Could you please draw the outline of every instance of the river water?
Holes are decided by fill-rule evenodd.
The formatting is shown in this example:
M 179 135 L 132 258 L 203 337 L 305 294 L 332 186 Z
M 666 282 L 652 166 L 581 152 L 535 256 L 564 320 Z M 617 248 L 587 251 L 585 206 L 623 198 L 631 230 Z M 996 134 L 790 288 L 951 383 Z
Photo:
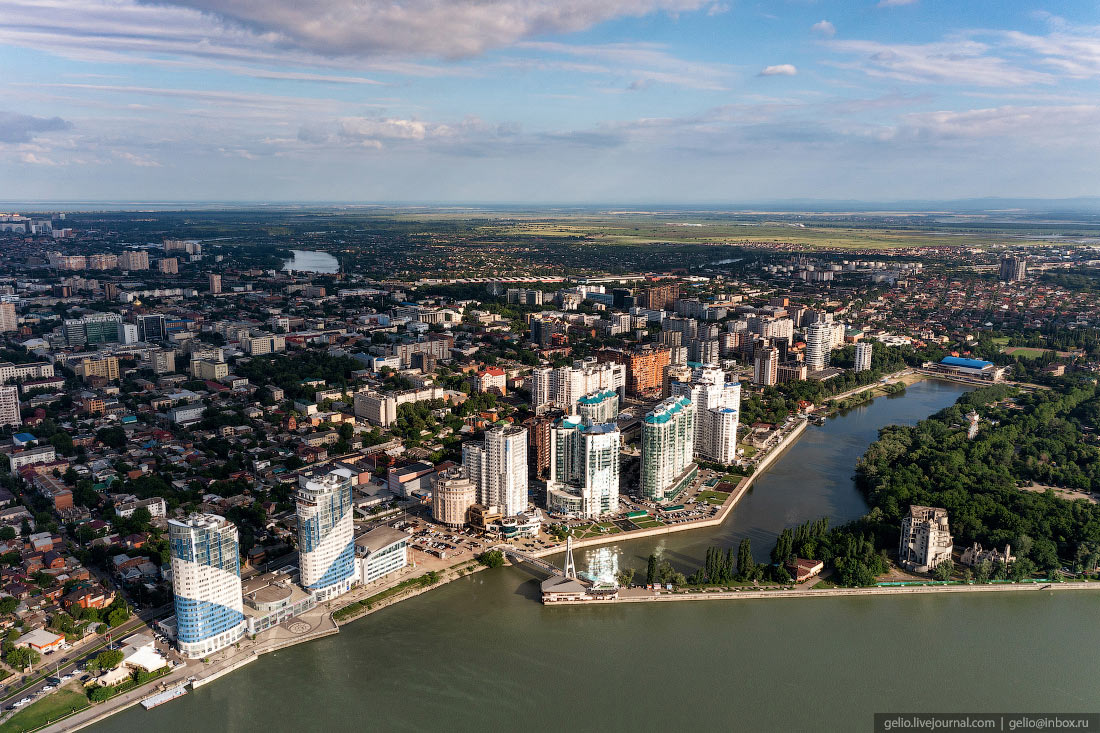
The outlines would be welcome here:
M 964 712 L 1097 711 L 1100 705 L 1095 683 L 1098 595 L 1086 592 L 924 595 L 911 597 L 784 599 L 547 608 L 537 602 L 538 582 L 516 568 L 504 568 L 473 575 L 344 626 L 339 635 L 280 651 L 151 712 L 135 707 L 97 726 L 99 731 L 424 731 L 694 730 L 791 731 L 870 730 L 874 712 Z M 658 550 L 687 571 L 696 566 L 709 544 L 732 544 L 747 535 L 762 560 L 780 528 L 827 514 L 839 522 L 858 516 L 866 508 L 850 481 L 854 463 L 884 424 L 913 422 L 952 403 L 964 388 L 946 383 L 926 382 L 910 387 L 904 395 L 879 399 L 808 431 L 756 484 L 724 526 L 589 550 L 577 563 L 630 565 L 643 571 L 647 554 Z
M 321 273 L 339 273 L 339 262 L 336 257 L 326 252 L 318 251 L 291 250 L 293 257 L 285 262 L 282 270 Z

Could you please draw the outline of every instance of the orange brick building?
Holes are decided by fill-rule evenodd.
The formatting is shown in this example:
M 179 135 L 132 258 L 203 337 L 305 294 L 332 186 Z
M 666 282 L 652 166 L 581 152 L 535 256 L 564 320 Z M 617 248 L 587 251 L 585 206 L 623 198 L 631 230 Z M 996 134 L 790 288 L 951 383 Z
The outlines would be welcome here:
M 659 395 L 662 388 L 664 371 L 671 361 L 671 349 L 646 344 L 632 352 L 612 349 L 601 350 L 597 355 L 598 361 L 624 364 L 627 370 L 626 379 L 627 392 L 636 397 Z
M 643 292 L 641 300 L 644 306 L 652 310 L 661 310 L 672 304 L 680 295 L 680 283 L 668 283 L 670 284 L 659 285 L 649 288 Z

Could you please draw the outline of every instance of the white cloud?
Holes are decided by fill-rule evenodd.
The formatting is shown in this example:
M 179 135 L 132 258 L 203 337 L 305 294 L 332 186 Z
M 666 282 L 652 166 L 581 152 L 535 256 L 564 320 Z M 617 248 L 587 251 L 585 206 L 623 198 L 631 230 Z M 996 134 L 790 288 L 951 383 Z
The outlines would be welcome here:
M 1054 82 L 1054 77 L 1050 74 L 1023 67 L 991 53 L 989 44 L 967 39 L 920 44 L 892 44 L 859 40 L 829 42 L 829 47 L 836 51 L 859 57 L 855 62 L 837 65 L 858 70 L 870 76 L 887 78 L 916 83 L 943 83 L 982 86 L 1007 87 Z
M 1010 137 L 1032 146 L 1067 145 L 1097 148 L 1094 130 L 1100 129 L 1100 105 L 1077 104 L 1052 106 L 1005 106 L 981 109 L 911 113 L 903 116 L 899 122 L 899 136 L 987 141 L 994 138 Z
M 584 63 L 568 62 L 551 59 L 525 60 L 511 63 L 527 64 L 538 67 L 619 76 L 628 79 L 630 83 L 660 83 L 687 88 L 711 91 L 726 91 L 734 74 L 733 68 L 723 64 L 689 61 L 673 56 L 663 45 L 652 43 L 570 44 L 549 41 L 528 41 L 516 45 L 518 50 L 583 59 Z
M 453 122 L 428 121 L 410 118 L 351 116 L 312 123 L 300 126 L 295 140 L 282 140 L 275 143 L 283 149 L 341 148 L 349 149 L 362 148 L 380 150 L 389 148 L 402 149 L 430 149 L 457 154 L 469 154 L 473 151 L 485 151 L 484 145 L 517 140 L 517 127 L 507 124 L 493 125 L 472 116 Z
M 25 143 L 44 133 L 67 130 L 72 127 L 71 123 L 58 117 L 47 118 L 0 111 L 0 143 Z
M 999 39 L 1012 48 L 1036 54 L 1040 63 L 1067 76 L 1080 79 L 1100 76 L 1100 28 L 1078 28 L 1070 29 L 1063 23 L 1056 26 L 1060 29 L 1046 36 L 1037 36 L 1015 31 L 1008 31 L 996 35 Z
M 880 0 L 876 6 L 882 8 L 891 7 L 899 7 L 914 4 L 919 0 Z
M 152 3 L 139 0 L 0 0 L 0 44 L 39 49 L 74 60 L 124 64 L 138 57 L 145 63 L 166 67 L 225 71 L 244 76 L 372 85 L 379 82 L 364 76 L 316 75 L 287 69 L 311 67 L 362 73 L 390 73 L 411 76 L 468 76 L 472 71 L 459 65 L 415 61 L 412 57 L 463 57 L 544 35 L 581 30 L 617 17 L 644 15 L 664 11 L 671 13 L 703 9 L 708 0 L 609 0 L 597 3 L 580 0 L 416 0 L 399 3 L 383 0 L 319 0 L 305 4 L 296 0 L 231 1 L 183 0 Z
M 200 10 L 260 34 L 269 34 L 280 44 L 325 55 L 341 54 L 363 56 L 419 54 L 457 58 L 477 55 L 489 49 L 509 45 L 526 38 L 581 31 L 617 17 L 638 17 L 664 11 L 675 13 L 697 10 L 708 4 L 707 0 L 536 0 L 405 0 L 399 3 L 388 0 L 237 0 L 168 0 L 174 5 Z
M 19 154 L 18 158 L 22 162 L 29 165 L 48 166 L 56 166 L 59 164 L 48 158 L 43 157 L 32 152 L 24 152 Z
M 450 135 L 450 129 L 444 124 L 431 124 L 416 120 L 390 118 L 384 119 L 346 118 L 339 121 L 339 134 L 343 139 L 360 141 L 365 140 L 423 140 L 430 136 L 435 137 Z
M 161 167 L 160 163 L 148 157 L 125 151 L 119 151 L 116 154 L 119 159 L 138 167 Z
M 760 76 L 793 76 L 797 74 L 797 68 L 791 64 L 780 64 L 778 65 L 772 65 L 764 67 L 759 73 Z
M 836 29 L 833 23 L 832 23 L 824 19 L 810 26 L 812 31 L 822 36 L 830 38 L 836 35 Z

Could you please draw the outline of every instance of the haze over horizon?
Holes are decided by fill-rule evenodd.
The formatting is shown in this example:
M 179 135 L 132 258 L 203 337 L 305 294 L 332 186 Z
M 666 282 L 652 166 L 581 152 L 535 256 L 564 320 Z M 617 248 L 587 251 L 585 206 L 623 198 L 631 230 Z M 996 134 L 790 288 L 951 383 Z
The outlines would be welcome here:
M 987 197 L 1053 199 L 1095 196 L 1100 124 L 1100 9 L 1080 0 L 1043 6 L 1016 0 L 945 3 L 928 0 L 799 1 L 747 4 L 710 0 L 490 0 L 318 1 L 306 8 L 291 0 L 0 0 L 4 101 L 0 103 L 0 199 L 55 201 L 499 202 L 512 204 L 630 202 L 678 204 L 799 200 L 936 201 Z

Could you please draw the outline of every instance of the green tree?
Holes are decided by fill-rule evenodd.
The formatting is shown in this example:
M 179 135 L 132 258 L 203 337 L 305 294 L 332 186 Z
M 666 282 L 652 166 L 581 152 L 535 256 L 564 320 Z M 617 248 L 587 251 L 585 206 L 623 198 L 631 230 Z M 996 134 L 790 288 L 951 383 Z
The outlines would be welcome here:
M 28 648 L 12 648 L 5 656 L 5 661 L 11 666 L 21 670 L 32 667 L 40 661 L 41 655 L 35 650 Z
M 616 575 L 616 580 L 619 585 L 623 587 L 629 587 L 632 583 L 636 571 L 632 568 L 628 568 L 618 572 Z
M 125 447 L 127 442 L 127 436 L 125 430 L 120 427 L 101 428 L 96 434 L 96 439 L 103 444 L 115 449 L 119 450 Z
M 992 577 L 993 569 L 994 571 L 993 564 L 988 560 L 983 560 L 974 567 L 974 576 L 976 581 L 980 583 L 985 583 Z
M 98 668 L 102 670 L 107 670 L 114 669 L 122 663 L 124 656 L 123 652 L 119 650 L 108 649 L 101 652 L 95 657 L 95 661 Z
M 655 554 L 651 554 L 648 559 L 647 570 L 647 585 L 652 585 L 657 581 L 658 561 Z
M 499 550 L 489 550 L 491 551 L 484 552 L 477 556 L 477 559 L 479 563 L 489 568 L 497 568 L 503 566 L 504 562 L 504 554 Z
M 776 545 L 771 554 L 772 563 L 781 564 L 788 562 L 794 550 L 795 537 L 790 528 L 784 528 L 777 538 Z
M 122 607 L 123 608 L 116 608 L 109 613 L 107 617 L 107 623 L 112 629 L 122 625 L 130 617 L 130 613 L 126 608 Z
M 738 559 L 737 563 L 738 569 L 738 579 L 743 580 L 748 580 L 753 577 L 755 570 L 755 562 L 752 556 L 751 547 L 751 542 L 749 538 L 745 538 L 741 540 L 738 549 Z
M 949 558 L 937 565 L 933 572 L 933 577 L 935 580 L 942 581 L 950 580 L 952 575 L 954 572 L 954 562 Z
M 1035 574 L 1036 570 L 1035 564 L 1030 559 L 1025 558 L 1018 559 L 1011 564 L 1011 579 L 1017 582 L 1028 578 Z

